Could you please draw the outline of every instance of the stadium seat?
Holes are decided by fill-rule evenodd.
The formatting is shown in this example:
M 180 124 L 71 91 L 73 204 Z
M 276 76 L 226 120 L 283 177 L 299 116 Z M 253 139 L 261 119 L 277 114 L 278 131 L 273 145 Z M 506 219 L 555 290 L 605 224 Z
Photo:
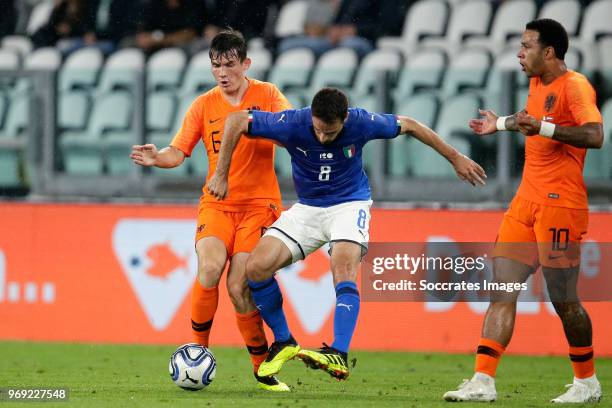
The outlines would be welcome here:
M 103 95 L 96 98 L 86 132 L 63 132 L 60 138 L 59 145 L 63 156 L 64 166 L 67 173 L 83 175 L 88 174 L 98 175 L 103 173 L 104 153 L 105 148 L 103 138 L 108 132 L 125 131 L 130 130 L 132 123 L 132 110 L 133 106 L 131 94 L 123 91 L 118 91 L 109 94 Z
M 362 161 L 365 169 L 368 174 L 372 172 L 373 168 L 378 165 L 383 158 L 379 152 L 384 152 L 386 148 L 386 140 L 379 139 L 370 141 L 364 146 L 362 153 Z M 349 101 L 351 106 L 364 109 L 370 112 L 381 112 L 382 110 L 381 106 L 379 106 L 378 100 L 374 97 L 366 95 L 359 98 L 353 98 L 353 100 Z
M 450 95 L 458 93 L 464 88 L 479 89 L 484 87 L 491 62 L 491 57 L 488 51 L 483 48 L 467 48 L 458 53 L 451 56 L 450 61 L 442 86 L 442 91 L 444 95 Z
M 359 66 L 354 83 L 354 85 L 350 93 L 352 98 L 363 98 L 367 96 L 376 97 L 375 93 L 375 89 L 380 86 L 384 86 L 384 81 L 381 83 L 382 75 L 386 73 L 391 74 L 394 78 L 397 74 L 402 64 L 402 59 L 398 50 L 392 49 L 378 49 L 366 55 Z
M 17 94 L 10 97 L 6 115 L 0 135 L 5 138 L 19 138 L 24 137 L 30 121 L 29 115 L 30 105 L 30 96 L 27 94 Z
M 610 21 L 612 14 L 612 0 L 598 0 L 590 3 L 584 12 L 580 30 L 579 39 L 582 44 L 588 45 L 592 45 L 603 35 L 612 35 L 612 25 Z M 570 43 L 575 42 L 575 39 L 571 39 Z
M 180 128 L 182 125 L 185 115 L 189 108 L 196 98 L 197 98 L 201 95 L 198 93 L 193 93 L 191 94 L 184 95 L 179 98 L 179 102 L 178 107 L 174 116 L 174 120 L 170 129 L 170 134 L 164 133 L 168 139 L 166 142 L 167 146 L 174 135 Z
M 190 93 L 192 94 L 182 95 L 179 100 L 179 106 L 174 116 L 174 120 L 172 125 L 170 131 L 151 131 L 146 134 L 146 142 L 155 144 L 158 149 L 168 146 L 176 133 L 180 129 L 185 115 L 192 103 L 201 94 L 197 93 Z M 165 177 L 184 176 L 188 174 L 190 165 L 196 173 L 203 167 L 207 168 L 207 164 L 201 163 L 194 163 L 197 159 L 193 156 L 197 154 L 196 150 L 200 148 L 196 145 L 191 158 L 179 167 L 172 169 L 151 168 L 151 173 L 157 176 Z
M 511 1 L 505 1 L 501 3 L 494 17 L 490 35 L 486 36 L 474 36 L 470 37 L 466 40 L 466 44 L 470 46 L 477 46 L 486 47 L 491 53 L 496 54 L 505 48 L 511 38 L 520 38 L 525 27 L 525 23 L 534 19 L 536 14 L 536 3 L 532 0 L 515 0 Z M 516 46 L 518 48 L 518 40 Z
M 147 63 L 147 88 L 149 91 L 166 90 L 173 90 L 178 88 L 184 70 L 187 62 L 187 58 L 183 50 L 179 48 L 166 48 L 158 51 L 150 57 Z
M 128 90 L 133 89 L 137 76 L 144 71 L 145 61 L 143 52 L 135 48 L 126 48 L 115 52 L 108 57 L 102 71 L 97 91 L 101 95 L 116 90 Z
M 538 15 L 538 18 L 549 18 L 560 22 L 565 28 L 570 37 L 575 36 L 577 33 L 580 22 L 581 12 L 581 6 L 578 0 L 551 0 L 544 3 Z
M 188 164 L 191 169 L 192 174 L 196 177 L 201 178 L 203 183 L 208 173 L 208 156 L 203 142 L 199 141 L 195 147 L 193 151 L 191 156 L 188 161 Z M 182 165 L 185 166 L 187 163 Z
M 15 70 L 19 69 L 21 64 L 19 52 L 17 50 L 8 48 L 0 48 L 0 71 L 9 70 Z
M 302 34 L 308 3 L 306 0 L 291 0 L 282 6 L 275 24 L 274 33 L 277 38 L 282 38 Z
M 54 47 L 44 47 L 33 51 L 33 52 L 25 56 L 23 63 L 23 68 L 27 70 L 44 70 L 57 71 L 61 65 L 62 61 L 61 53 Z M 12 90 L 12 94 L 23 94 L 28 92 L 31 88 L 31 79 L 25 78 L 19 78 Z
M 58 118 L 58 127 L 60 131 L 82 131 L 86 128 L 88 116 L 90 112 L 90 99 L 86 91 L 66 91 L 59 95 Z
M 260 80 L 265 80 L 266 76 L 272 65 L 272 56 L 269 50 L 262 48 L 248 50 L 248 55 L 251 60 L 251 65 L 247 73 L 248 77 Z
M 0 128 L 0 186 L 10 187 L 14 187 L 18 186 L 22 183 L 20 174 L 23 162 L 23 155 L 25 151 L 26 141 L 26 132 L 29 122 L 29 110 L 30 98 L 26 93 L 22 95 L 12 96 L 10 106 L 6 106 L 6 116 L 2 128 Z M 8 101 L 3 95 L 2 99 L 6 105 Z
M 268 80 L 277 86 L 281 91 L 285 91 L 290 88 L 302 88 L 306 86 L 315 62 L 315 57 L 313 52 L 307 48 L 297 48 L 286 51 L 278 56 L 270 74 Z
M 449 12 L 449 8 L 446 2 L 442 0 L 421 0 L 414 3 L 408 11 L 405 18 L 402 33 L 400 37 L 381 37 L 377 42 L 378 49 L 391 48 L 400 49 L 407 55 L 411 54 L 418 46 L 419 42 L 426 36 L 442 36 L 446 27 Z
M 130 148 L 134 143 L 133 133 L 131 131 L 120 130 L 116 131 L 110 131 L 106 132 L 103 140 L 104 152 L 104 161 L 107 172 L 111 175 L 125 175 L 136 171 L 137 168 L 129 157 Z
M 147 135 L 158 135 L 160 137 L 171 138 L 170 129 L 173 124 L 174 116 L 176 112 L 176 100 L 174 92 L 166 91 L 161 91 L 149 94 L 146 100 L 146 122 L 145 126 Z M 110 133 L 104 137 L 105 156 L 107 169 L 110 174 L 123 174 L 135 171 L 135 168 L 126 153 L 134 142 L 134 139 L 131 132 L 127 131 L 118 131 Z
M 169 132 L 172 125 L 176 109 L 175 93 L 168 91 L 160 91 L 148 95 L 146 102 L 146 121 L 145 126 L 147 135 L 157 134 L 164 137 L 170 137 Z M 136 170 L 126 153 L 135 142 L 132 131 L 120 130 L 106 133 L 102 141 L 107 171 L 111 174 L 126 174 Z
M 426 38 L 422 40 L 423 46 L 428 48 L 435 47 L 444 48 L 450 55 L 459 49 L 458 46 L 463 42 L 466 37 L 474 35 L 485 35 L 490 24 L 492 13 L 492 6 L 490 1 L 484 0 L 466 0 L 453 6 L 445 36 L 439 37 Z
M 146 101 L 147 105 L 146 120 L 146 125 L 147 131 L 162 132 L 169 132 L 173 122 L 174 116 L 176 112 L 176 100 L 173 92 L 165 91 L 161 91 L 155 93 L 149 94 Z
M 395 106 L 401 105 L 403 101 L 418 92 L 425 90 L 430 92 L 437 91 L 441 83 L 447 63 L 447 58 L 446 54 L 443 50 L 435 49 L 425 49 L 416 54 L 406 62 L 400 73 L 397 86 L 392 92 Z
M 517 55 L 518 51 L 517 47 L 508 47 L 494 59 L 493 66 L 489 73 L 483 94 L 485 105 L 488 109 L 492 109 L 499 114 L 508 115 L 512 113 L 500 112 L 501 99 L 508 96 L 501 93 L 504 88 L 503 74 L 509 71 L 514 72 L 514 78 L 517 87 L 524 87 L 528 86 L 528 79 L 521 69 Z
M 411 145 L 409 159 L 412 163 L 412 172 L 413 176 L 421 178 L 431 178 L 452 179 L 456 176 L 453 168 L 449 162 L 430 147 L 422 143 L 416 142 Z M 454 137 L 450 137 L 447 142 L 454 146 L 457 150 L 469 157 L 471 152 L 470 145 L 466 140 Z
M 60 92 L 76 89 L 92 89 L 96 84 L 100 70 L 103 64 L 104 58 L 102 53 L 98 48 L 86 47 L 78 50 L 68 56 L 59 73 L 59 88 Z
M 2 133 L 3 125 L 4 127 L 4 122 L 8 108 L 9 104 L 9 100 L 7 96 L 2 92 L 0 92 L 0 134 Z
M 36 5 L 32 11 L 29 18 L 27 25 L 26 32 L 29 36 L 33 35 L 36 31 L 48 22 L 54 7 L 55 1 L 53 0 L 43 0 Z
M 291 178 L 292 174 L 291 157 L 285 148 L 279 146 L 275 146 L 274 168 L 278 178 Z
M 24 58 L 24 68 L 34 70 L 57 70 L 61 66 L 62 60 L 61 54 L 57 48 L 53 47 L 43 47 L 35 50 Z
M 566 54 L 564 59 L 566 64 L 569 69 L 578 71 L 582 71 L 582 67 L 583 57 L 581 52 L 577 47 L 570 46 Z
M 586 157 L 584 171 L 584 175 L 586 179 L 612 180 L 612 141 L 610 140 L 612 137 L 612 98 L 609 98 L 604 104 L 601 109 L 604 129 L 604 141 L 601 149 L 588 149 Z
M 409 136 L 401 135 L 392 142 L 392 147 L 389 151 L 389 173 L 394 176 L 405 176 L 412 173 L 413 167 L 419 165 L 420 160 L 414 162 L 411 160 L 416 159 L 412 153 L 414 149 L 420 149 L 416 145 L 422 143 Z M 400 115 L 408 116 L 431 128 L 432 128 L 435 122 L 439 104 L 437 97 L 433 95 L 415 95 L 396 107 L 395 112 Z
M 29 37 L 21 35 L 9 35 L 2 38 L 1 47 L 5 49 L 12 49 L 17 50 L 22 57 L 24 57 L 32 52 L 33 48 L 32 42 Z
M 207 49 L 196 54 L 191 58 L 187 67 L 179 93 L 182 95 L 190 95 L 196 93 L 202 93 L 216 85 L 216 81 L 211 71 L 211 62 Z
M 306 101 L 302 92 L 288 91 L 284 92 L 284 94 L 291 105 L 293 109 L 299 109 L 308 106 L 310 103 L 310 101 Z
M 608 96 L 612 96 L 612 37 L 607 37 L 600 40 L 597 46 L 599 51 L 600 61 L 600 69 L 601 79 L 600 83 L 604 94 Z
M 478 96 L 471 94 L 461 94 L 445 100 L 441 106 L 440 113 L 437 123 L 436 130 L 441 137 L 447 139 L 451 137 L 461 138 L 471 136 L 472 132 L 468 125 L 468 120 L 478 117 L 478 109 L 482 106 L 482 102 Z

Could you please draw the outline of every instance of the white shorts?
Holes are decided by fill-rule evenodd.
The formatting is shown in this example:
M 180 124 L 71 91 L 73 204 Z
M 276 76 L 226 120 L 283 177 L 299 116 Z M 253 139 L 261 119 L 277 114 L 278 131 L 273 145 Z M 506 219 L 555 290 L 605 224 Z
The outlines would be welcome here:
M 293 205 L 289 210 L 283 212 L 277 221 L 268 228 L 264 236 L 272 236 L 281 240 L 292 253 L 292 263 L 301 260 L 324 245 L 329 242 L 332 250 L 334 242 L 343 241 L 353 242 L 362 246 L 362 256 L 366 254 L 369 237 L 370 208 L 373 203 L 369 201 L 355 201 L 344 203 L 329 207 L 314 207 L 298 203 Z

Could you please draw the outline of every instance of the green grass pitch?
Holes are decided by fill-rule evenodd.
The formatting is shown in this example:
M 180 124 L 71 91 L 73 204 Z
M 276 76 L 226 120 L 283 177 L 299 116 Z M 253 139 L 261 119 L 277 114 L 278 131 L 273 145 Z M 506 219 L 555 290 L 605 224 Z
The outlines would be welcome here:
M 457 386 L 462 379 L 471 376 L 474 356 L 430 353 L 371 352 L 355 351 L 349 357 L 358 359 L 348 381 L 337 382 L 321 371 L 309 370 L 299 361 L 291 361 L 285 365 L 279 377 L 293 387 L 292 393 L 269 393 L 256 388 L 245 349 L 217 347 L 212 349 L 218 361 L 217 376 L 207 389 L 195 392 L 182 391 L 171 382 L 167 369 L 169 356 L 175 349 L 171 346 L 107 345 L 10 342 L 0 342 L 0 387 L 66 387 L 70 389 L 69 402 L 26 403 L 26 406 L 129 407 L 292 407 L 450 407 L 440 398 L 444 392 Z M 504 357 L 498 371 L 496 407 L 535 407 L 550 406 L 549 399 L 561 393 L 572 377 L 568 359 L 559 357 L 529 357 L 508 355 Z M 597 359 L 598 378 L 603 384 L 604 397 L 598 407 L 612 407 L 612 396 L 606 395 L 612 378 L 612 359 Z M 477 403 L 461 403 L 462 407 L 483 406 Z M 0 403 L 9 407 L 25 404 Z

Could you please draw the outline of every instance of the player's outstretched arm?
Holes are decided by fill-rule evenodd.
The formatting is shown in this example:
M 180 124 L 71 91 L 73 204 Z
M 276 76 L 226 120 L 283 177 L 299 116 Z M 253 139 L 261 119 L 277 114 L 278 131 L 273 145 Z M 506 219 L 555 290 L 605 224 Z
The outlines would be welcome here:
M 219 200 L 223 200 L 227 196 L 228 190 L 228 177 L 232 154 L 242 134 L 248 132 L 248 111 L 243 111 L 234 112 L 227 116 L 220 148 L 215 172 L 206 185 L 206 190 Z
M 479 109 L 480 118 L 476 119 L 471 119 L 468 123 L 469 127 L 478 135 L 486 135 L 494 133 L 499 130 L 517 131 L 518 129 L 516 114 L 510 116 L 500 117 L 492 110 L 485 110 Z
M 428 127 L 411 118 L 402 116 L 398 116 L 401 126 L 400 132 L 404 134 L 408 133 L 423 143 L 431 147 L 448 160 L 453 166 L 458 177 L 462 180 L 468 181 L 473 185 L 484 185 L 487 176 L 481 166 L 475 162 L 459 152 L 452 146 L 444 141 L 438 134 Z
M 182 151 L 174 147 L 170 146 L 158 151 L 154 144 L 147 144 L 143 145 L 136 145 L 132 146 L 132 150 L 130 156 L 134 163 L 146 167 L 154 166 L 162 168 L 171 168 L 176 167 L 183 163 L 185 155 Z
M 517 116 L 517 122 L 519 131 L 527 136 L 538 135 L 546 136 L 558 141 L 577 147 L 586 148 L 594 148 L 598 149 L 602 147 L 604 137 L 602 124 L 594 122 L 592 123 L 586 123 L 580 126 L 562 126 L 550 124 L 543 125 L 541 121 L 526 113 L 520 112 Z

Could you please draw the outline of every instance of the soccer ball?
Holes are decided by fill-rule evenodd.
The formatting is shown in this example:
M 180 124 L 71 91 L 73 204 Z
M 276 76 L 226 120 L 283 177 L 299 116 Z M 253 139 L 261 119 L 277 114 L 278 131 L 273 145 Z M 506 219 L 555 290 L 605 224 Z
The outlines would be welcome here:
M 176 385 L 186 390 L 194 391 L 199 390 L 209 385 L 215 377 L 216 371 L 216 361 L 211 351 L 205 347 L 195 343 L 189 343 L 181 346 L 172 354 L 169 364 L 169 372 L 170 376 Z

